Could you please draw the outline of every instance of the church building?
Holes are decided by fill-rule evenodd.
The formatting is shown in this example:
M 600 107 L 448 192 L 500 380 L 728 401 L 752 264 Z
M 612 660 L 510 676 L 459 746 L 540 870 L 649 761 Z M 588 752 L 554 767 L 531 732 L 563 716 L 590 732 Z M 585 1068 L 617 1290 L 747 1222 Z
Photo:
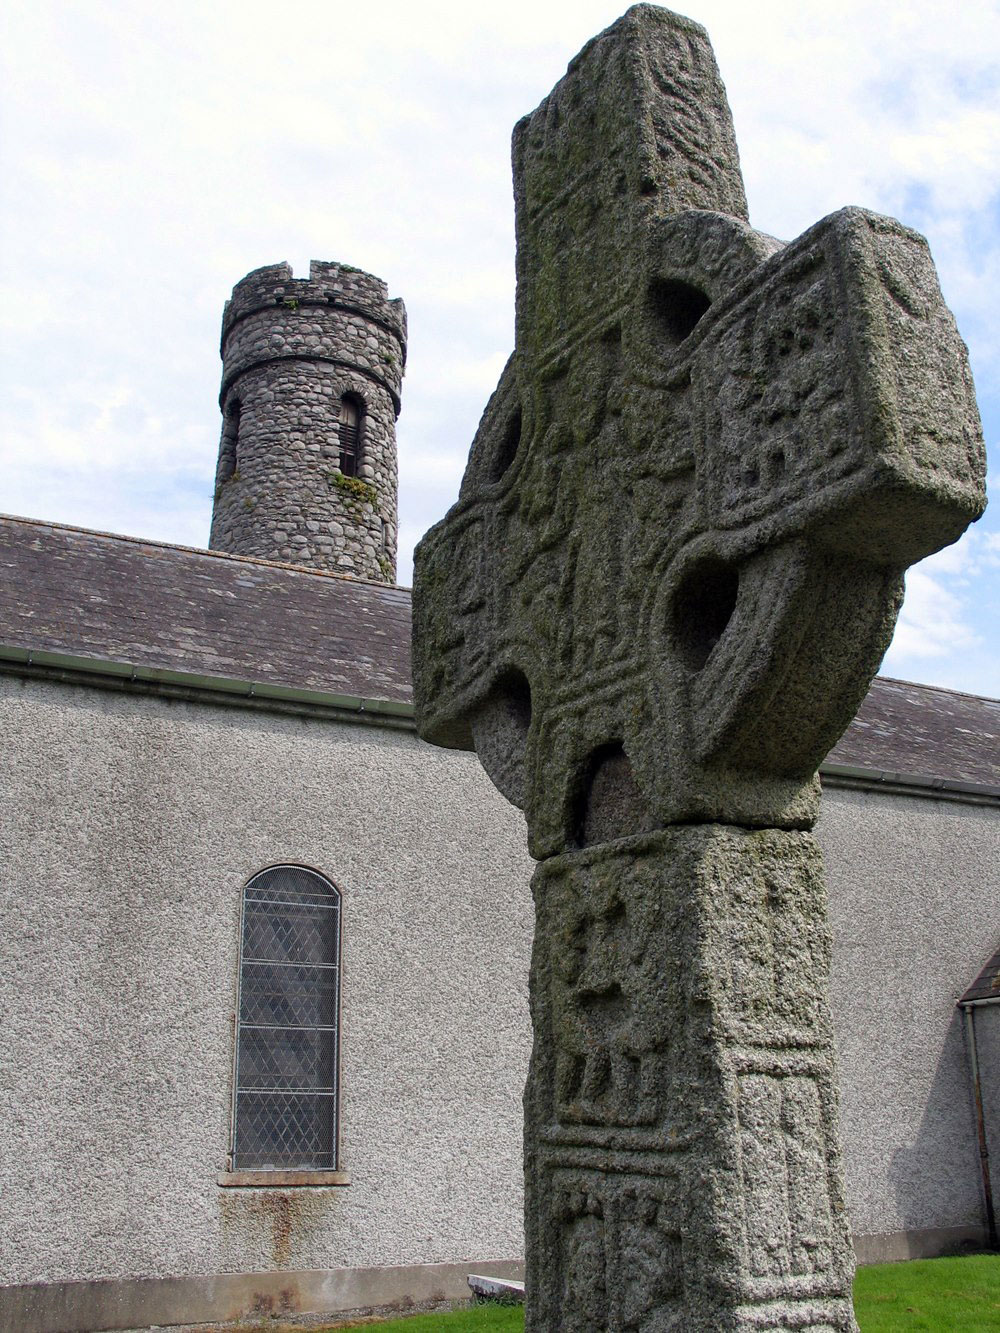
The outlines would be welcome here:
M 410 590 L 396 586 L 397 482 L 395 435 L 406 352 L 406 311 L 377 278 L 338 263 L 313 263 L 305 280 L 281 264 L 254 271 L 235 287 L 223 318 L 222 431 L 209 550 L 197 550 L 22 518 L 0 518 L 0 699 L 4 916 L 0 1064 L 0 1328 L 57 1333 L 421 1303 L 466 1295 L 469 1272 L 518 1277 L 522 1270 L 521 1098 L 531 1041 L 526 989 L 533 920 L 523 816 L 494 789 L 473 754 L 430 747 L 415 736 L 410 678 Z M 819 839 L 826 857 L 832 928 L 832 1005 L 838 1046 L 846 1191 L 857 1257 L 862 1264 L 996 1244 L 992 1199 L 1000 1190 L 1000 702 L 880 677 L 824 767 Z M 761 941 L 760 967 L 783 967 L 781 940 Z

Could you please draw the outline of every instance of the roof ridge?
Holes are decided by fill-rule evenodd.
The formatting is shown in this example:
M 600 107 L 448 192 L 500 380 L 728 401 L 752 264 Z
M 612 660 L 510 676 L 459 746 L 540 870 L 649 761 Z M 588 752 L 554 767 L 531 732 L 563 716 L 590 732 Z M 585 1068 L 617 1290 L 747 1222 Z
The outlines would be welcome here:
M 0 513 L 0 523 L 20 524 L 28 527 L 77 534 L 106 540 L 181 552 L 221 560 L 287 570 L 312 576 L 396 591 L 413 592 L 410 588 L 358 576 L 261 558 L 224 552 L 205 547 L 199 547 L 95 529 L 67 523 L 37 519 L 19 515 Z
M 938 692 L 953 696 L 991 703 L 1000 703 L 1000 698 L 991 695 L 979 694 L 938 685 L 882 675 L 876 675 L 874 681 L 892 685 L 901 685 L 911 688 Z

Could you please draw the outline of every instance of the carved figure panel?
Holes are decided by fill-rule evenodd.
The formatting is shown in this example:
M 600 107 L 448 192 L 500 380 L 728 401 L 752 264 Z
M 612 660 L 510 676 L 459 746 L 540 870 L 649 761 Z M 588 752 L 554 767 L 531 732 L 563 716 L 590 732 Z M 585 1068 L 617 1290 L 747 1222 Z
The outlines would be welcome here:
M 684 1266 L 676 1194 L 670 1185 L 627 1175 L 610 1177 L 594 1172 L 560 1169 L 554 1173 L 551 1188 L 551 1224 L 557 1239 L 559 1286 L 549 1283 L 546 1297 L 558 1305 L 559 1317 L 565 1327 L 590 1333 L 603 1333 L 612 1328 L 637 1333 L 671 1333 L 684 1327 Z
M 740 1078 L 739 1105 L 744 1222 L 749 1272 L 755 1277 L 828 1273 L 836 1243 L 831 1211 L 826 1120 L 815 1080 L 803 1077 L 778 1078 L 753 1073 Z

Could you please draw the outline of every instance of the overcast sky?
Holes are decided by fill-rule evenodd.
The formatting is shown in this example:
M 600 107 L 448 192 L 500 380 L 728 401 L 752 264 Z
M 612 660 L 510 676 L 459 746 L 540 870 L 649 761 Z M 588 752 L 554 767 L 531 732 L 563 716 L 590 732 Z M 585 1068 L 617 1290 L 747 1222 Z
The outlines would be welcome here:
M 303 277 L 310 259 L 338 259 L 378 274 L 408 306 L 410 345 L 400 421 L 400 583 L 410 582 L 412 545 L 454 500 L 477 420 L 513 343 L 513 229 L 509 144 L 511 126 L 547 93 L 577 50 L 627 6 L 590 0 L 501 4 L 220 0 L 6 0 L 0 43 L 0 165 L 1 511 L 194 545 L 207 543 L 218 438 L 219 321 L 229 289 L 251 268 L 287 259 Z M 1000 0 L 836 0 L 691 0 L 683 11 L 707 26 L 730 95 L 754 226 L 788 239 L 846 203 L 891 213 L 929 236 L 944 291 L 971 351 L 995 485 L 1000 462 Z M 884 673 L 983 694 L 1000 695 L 1000 502 L 970 535 L 909 573 L 907 600 Z

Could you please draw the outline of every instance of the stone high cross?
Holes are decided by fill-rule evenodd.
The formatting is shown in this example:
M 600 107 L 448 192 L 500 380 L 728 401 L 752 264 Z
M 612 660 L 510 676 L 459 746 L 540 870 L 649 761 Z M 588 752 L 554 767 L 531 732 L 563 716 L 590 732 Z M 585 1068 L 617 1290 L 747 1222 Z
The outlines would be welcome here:
M 585 47 L 557 87 L 514 131 L 517 262 L 516 347 L 475 437 L 458 504 L 419 546 L 414 590 L 415 682 L 420 734 L 439 745 L 475 749 L 496 786 L 527 815 L 537 919 L 530 992 L 535 1041 L 524 1106 L 529 1330 L 852 1330 L 851 1251 L 840 1177 L 832 1039 L 826 994 L 829 946 L 822 864 L 813 836 L 820 762 L 853 717 L 890 640 L 907 565 L 957 538 L 984 505 L 984 451 L 965 350 L 940 294 L 925 240 L 893 220 L 852 208 L 829 216 L 788 246 L 750 229 L 730 113 L 705 30 L 680 16 L 642 4 Z

